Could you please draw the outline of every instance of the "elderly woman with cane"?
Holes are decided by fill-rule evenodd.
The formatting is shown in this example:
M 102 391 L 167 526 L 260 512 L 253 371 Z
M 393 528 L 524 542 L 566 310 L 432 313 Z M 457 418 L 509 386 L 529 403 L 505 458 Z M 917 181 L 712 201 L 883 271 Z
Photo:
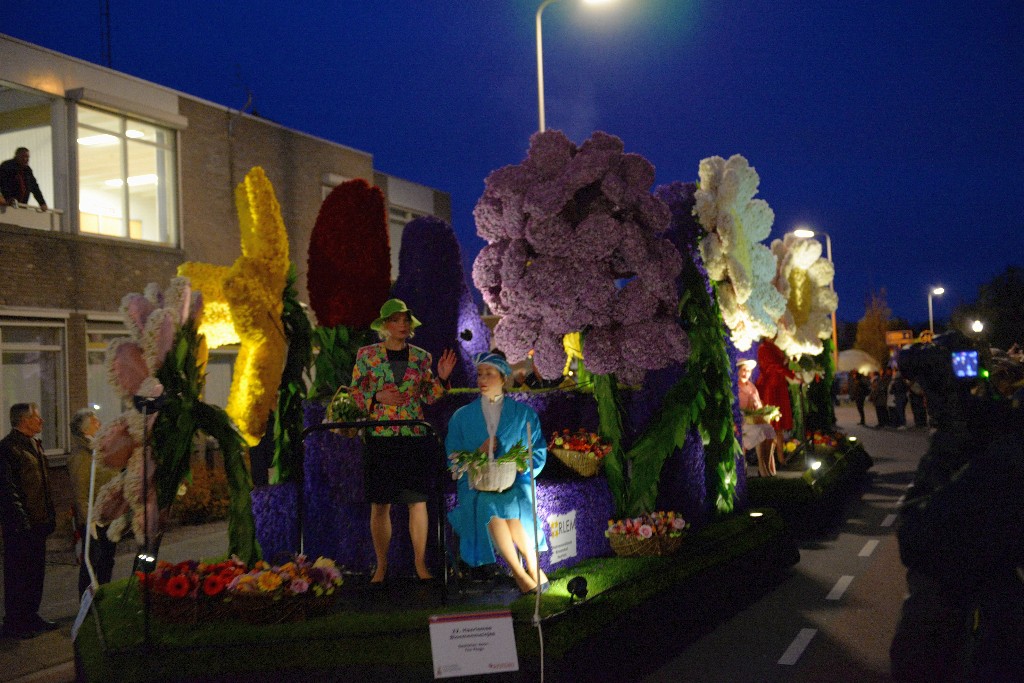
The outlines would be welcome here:
M 464 475 L 458 482 L 458 503 L 448 518 L 459 538 L 461 558 L 472 567 L 496 562 L 495 549 L 510 567 L 516 584 L 523 594 L 545 589 L 548 583 L 547 576 L 539 569 L 536 549 L 547 550 L 546 539 L 536 525 L 532 479 L 542 470 L 546 460 L 546 446 L 538 416 L 532 408 L 503 396 L 503 385 L 512 372 L 503 356 L 493 352 L 478 354 L 475 359 L 481 398 L 459 409 L 450 420 L 445 446 L 447 452 L 474 451 L 488 454 L 489 458 L 499 457 L 520 444 L 528 450 L 528 467 L 518 473 L 509 489 L 499 492 L 474 490 Z

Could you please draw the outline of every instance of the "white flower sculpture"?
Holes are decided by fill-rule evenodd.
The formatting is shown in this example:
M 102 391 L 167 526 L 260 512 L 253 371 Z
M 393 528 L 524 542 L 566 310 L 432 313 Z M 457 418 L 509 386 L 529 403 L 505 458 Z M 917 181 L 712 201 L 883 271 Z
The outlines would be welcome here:
M 822 340 L 831 336 L 831 313 L 837 309 L 838 297 L 831 287 L 834 275 L 834 266 L 827 259 L 821 258 L 822 246 L 817 240 L 798 237 L 791 233 L 781 240 L 774 240 L 770 249 L 778 260 L 778 271 L 773 283 L 787 302 L 786 312 L 778 319 L 778 333 L 775 340 L 776 345 L 787 355 L 794 358 L 804 355 L 817 355 L 823 351 Z
M 695 194 L 695 213 L 708 234 L 700 242 L 700 251 L 710 279 L 718 283 L 717 292 L 724 322 L 730 330 L 733 343 L 740 351 L 749 349 L 753 342 L 765 337 L 774 337 L 777 331 L 776 322 L 786 310 L 786 300 L 771 282 L 776 273 L 776 257 L 761 241 L 768 237 L 774 217 L 773 211 L 763 199 L 754 199 L 759 183 L 759 176 L 742 155 L 734 155 L 727 161 L 717 156 L 702 160 L 699 169 L 699 187 Z
M 184 320 L 195 318 L 202 310 L 201 295 L 192 292 L 188 278 L 172 278 L 167 289 L 162 293 L 154 282 L 148 285 L 143 294 L 134 293 L 124 296 L 120 309 L 131 337 L 113 340 L 107 348 L 106 361 L 109 382 L 129 404 L 133 396 L 158 397 L 165 391 L 155 376 L 172 346 L 178 329 Z M 157 494 L 153 479 L 157 468 L 151 454 L 144 468 L 143 447 L 145 430 L 152 428 L 157 414 L 149 413 L 149 425 L 144 425 L 142 413 L 130 406 L 124 413 L 102 427 L 95 439 L 97 454 L 107 466 L 122 471 L 97 492 L 93 521 L 103 525 L 111 524 L 107 535 L 114 541 L 121 535 L 121 518 L 130 513 L 132 526 L 137 539 L 144 538 L 143 520 L 147 520 L 149 537 L 155 536 L 158 522 Z M 143 500 L 143 471 L 147 474 L 147 498 Z

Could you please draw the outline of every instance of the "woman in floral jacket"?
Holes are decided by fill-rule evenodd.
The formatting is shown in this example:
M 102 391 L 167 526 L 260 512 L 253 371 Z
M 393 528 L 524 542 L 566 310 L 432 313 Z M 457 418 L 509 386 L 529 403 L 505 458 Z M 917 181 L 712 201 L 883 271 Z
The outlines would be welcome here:
M 435 402 L 446 391 L 440 382 L 447 382 L 456 361 L 454 351 L 446 350 L 438 361 L 438 381 L 431 372 L 431 355 L 424 350 L 407 343 L 419 323 L 401 300 L 391 298 L 381 307 L 380 317 L 370 325 L 382 338 L 382 342 L 359 349 L 353 371 L 351 394 L 356 404 L 374 420 L 423 420 L 423 405 Z M 392 531 L 390 513 L 392 503 L 406 503 L 409 510 L 409 526 L 417 575 L 424 580 L 432 578 L 425 561 L 428 520 L 426 502 L 436 451 L 431 439 L 422 434 L 422 428 L 403 426 L 379 426 L 368 429 L 364 461 L 367 497 L 371 503 L 370 524 L 377 564 L 371 583 L 382 583 L 387 570 L 387 559 Z

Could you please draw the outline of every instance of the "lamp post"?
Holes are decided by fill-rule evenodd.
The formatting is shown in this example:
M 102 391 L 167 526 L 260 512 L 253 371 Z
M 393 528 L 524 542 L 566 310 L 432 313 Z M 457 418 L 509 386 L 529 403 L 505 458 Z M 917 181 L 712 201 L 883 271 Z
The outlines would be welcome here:
M 978 334 L 982 333 L 984 329 L 984 323 L 980 320 L 974 320 L 971 325 L 971 329 L 974 333 Z
M 799 228 L 792 231 L 795 236 L 803 238 L 812 238 L 818 235 L 824 235 L 826 244 L 826 256 L 828 261 L 834 266 L 830 236 L 827 232 L 821 231 L 816 231 L 805 228 Z M 831 314 L 834 371 L 838 371 L 838 358 L 837 325 L 836 310 L 833 310 Z M 834 275 L 830 285 L 831 292 L 835 293 L 834 279 Z
M 549 5 L 559 0 L 543 0 L 537 10 L 535 18 L 538 85 L 539 127 L 539 132 L 543 132 L 546 130 L 545 121 L 545 112 L 544 91 L 543 68 L 542 27 L 542 12 Z M 608 3 L 613 0 L 584 0 L 585 4 L 595 5 Z
M 933 307 L 933 296 L 941 296 L 945 291 L 943 287 L 939 286 L 937 287 L 929 288 L 928 297 L 929 330 L 934 336 Z

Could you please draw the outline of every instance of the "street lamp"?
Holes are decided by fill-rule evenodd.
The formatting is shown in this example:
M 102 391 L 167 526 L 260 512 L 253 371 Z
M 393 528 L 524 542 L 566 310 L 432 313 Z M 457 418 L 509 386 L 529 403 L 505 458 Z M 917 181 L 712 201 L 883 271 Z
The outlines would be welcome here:
M 983 331 L 984 325 L 982 321 L 978 320 L 974 320 L 971 326 L 972 331 L 979 334 Z
M 539 123 L 539 132 L 546 131 L 545 122 L 544 87 L 543 72 L 542 24 L 542 12 L 549 5 L 559 0 L 544 0 L 539 6 L 537 10 L 535 19 L 536 29 L 536 49 L 537 53 L 538 87 Z M 585 4 L 594 5 L 607 4 L 614 0 L 583 0 Z
M 929 330 L 934 336 L 933 307 L 933 296 L 941 296 L 945 291 L 943 287 L 939 286 L 930 289 L 928 295 Z
M 805 228 L 797 228 L 792 233 L 797 237 L 810 239 L 818 235 L 824 235 L 826 243 L 826 256 L 828 261 L 832 264 L 834 269 L 830 236 L 827 232 L 821 231 L 816 231 Z M 831 315 L 832 331 L 833 353 L 834 371 L 838 371 L 838 354 L 837 331 L 836 310 L 833 310 Z M 830 284 L 831 292 L 835 292 L 834 279 L 834 275 Z

